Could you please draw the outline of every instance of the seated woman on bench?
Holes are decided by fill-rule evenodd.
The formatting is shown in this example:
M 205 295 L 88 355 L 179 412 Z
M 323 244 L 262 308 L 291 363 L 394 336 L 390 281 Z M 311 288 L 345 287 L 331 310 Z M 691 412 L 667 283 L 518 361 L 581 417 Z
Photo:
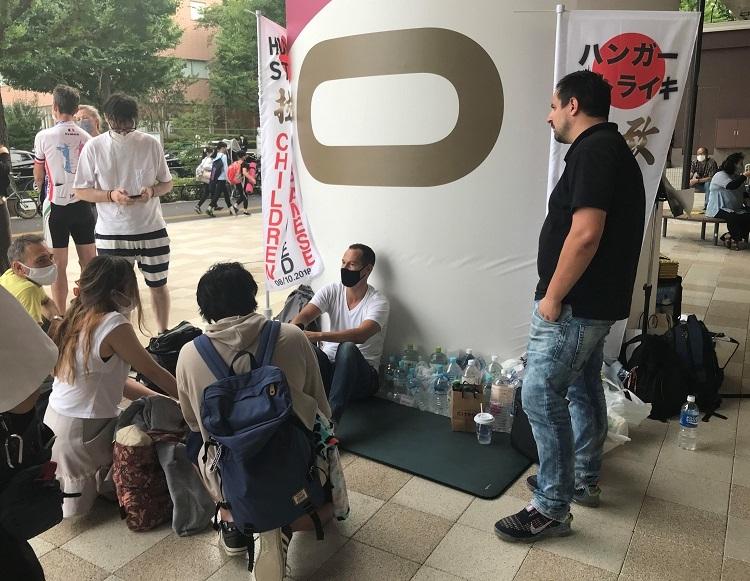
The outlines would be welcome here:
M 746 241 L 750 232 L 750 210 L 744 206 L 744 188 L 742 187 L 750 176 L 750 168 L 743 167 L 744 157 L 742 153 L 737 152 L 729 155 L 722 163 L 718 171 L 711 180 L 709 190 L 709 200 L 705 216 L 727 220 L 728 233 L 721 237 L 726 246 L 735 250 L 740 250 L 740 244 Z

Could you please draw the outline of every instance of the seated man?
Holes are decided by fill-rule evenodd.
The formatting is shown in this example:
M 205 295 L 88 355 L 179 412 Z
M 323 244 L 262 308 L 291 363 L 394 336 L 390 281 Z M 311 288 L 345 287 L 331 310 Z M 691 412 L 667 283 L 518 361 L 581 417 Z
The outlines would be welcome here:
M 257 352 L 260 334 L 267 319 L 256 313 L 257 304 L 255 296 L 259 288 L 251 275 L 240 263 L 216 263 L 201 278 L 197 287 L 197 300 L 201 316 L 209 323 L 205 332 L 222 358 L 230 365 L 238 351 Z M 271 361 L 284 372 L 291 393 L 294 412 L 306 427 L 312 431 L 318 413 L 330 419 L 330 410 L 313 350 L 302 332 L 293 325 L 282 324 Z M 185 345 L 180 352 L 177 367 L 177 389 L 182 411 L 188 425 L 193 432 L 200 432 L 204 442 L 209 441 L 209 436 L 201 421 L 201 412 L 204 390 L 217 380 L 192 342 Z M 261 546 L 254 572 L 257 581 L 281 581 L 285 571 L 285 553 L 292 531 L 302 529 L 296 522 L 283 529 L 260 533 Z M 244 555 L 250 541 L 235 525 L 230 511 L 220 508 L 219 543 L 228 555 Z M 198 469 L 205 486 L 216 503 L 224 499 L 218 472 L 209 470 L 215 454 L 215 448 L 209 448 L 208 455 L 198 454 Z M 232 366 L 237 374 L 246 373 L 250 368 L 249 357 L 240 357 Z M 323 522 L 330 517 L 330 507 L 317 510 Z
M 378 373 L 389 316 L 389 303 L 386 297 L 367 282 L 375 263 L 375 252 L 364 244 L 352 244 L 342 256 L 341 282 L 330 283 L 319 290 L 310 301 L 291 322 L 303 328 L 324 313 L 328 313 L 330 318 L 330 331 L 324 332 L 305 331 L 307 336 L 313 342 L 321 342 L 321 348 L 316 347 L 321 373 L 331 405 L 334 421 L 339 421 L 349 401 L 367 398 L 378 390 Z
M 56 305 L 45 292 L 42 285 L 50 285 L 56 280 L 57 270 L 53 260 L 53 255 L 41 236 L 33 234 L 26 234 L 16 238 L 11 244 L 8 250 L 8 260 L 11 266 L 0 278 L 0 284 L 21 303 L 32 318 L 46 329 L 51 321 L 62 318 Z

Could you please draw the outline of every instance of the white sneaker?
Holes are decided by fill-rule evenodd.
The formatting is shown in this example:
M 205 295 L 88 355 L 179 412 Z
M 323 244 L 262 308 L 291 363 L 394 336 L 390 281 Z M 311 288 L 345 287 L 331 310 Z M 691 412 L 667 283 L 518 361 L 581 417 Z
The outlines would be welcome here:
M 282 537 L 281 529 L 274 529 L 276 530 L 260 533 L 260 548 L 256 562 L 253 571 L 256 581 L 283 581 L 286 571 L 286 548 L 288 541 L 285 543 Z

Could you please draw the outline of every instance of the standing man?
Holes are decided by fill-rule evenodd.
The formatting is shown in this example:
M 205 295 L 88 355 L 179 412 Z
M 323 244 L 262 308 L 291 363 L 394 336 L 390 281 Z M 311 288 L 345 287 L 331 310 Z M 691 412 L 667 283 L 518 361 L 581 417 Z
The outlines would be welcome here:
M 42 190 L 46 179 L 46 197 L 43 208 L 43 217 L 45 238 L 53 253 L 58 275 L 51 288 L 52 298 L 60 312 L 65 312 L 67 306 L 68 282 L 66 275 L 69 241 L 72 236 L 82 270 L 96 254 L 94 232 L 95 218 L 90 204 L 77 198 L 73 190 L 73 185 L 81 151 L 91 137 L 74 122 L 73 117 L 79 106 L 79 93 L 75 88 L 59 84 L 53 91 L 53 116 L 57 123 L 52 127 L 41 131 L 36 135 L 34 147 L 35 158 L 34 171 L 34 182 L 38 192 Z
M 694 188 L 695 193 L 705 193 L 704 212 L 707 208 L 709 195 L 709 184 L 714 174 L 718 172 L 717 162 L 708 156 L 707 149 L 701 146 L 696 150 L 696 159 L 692 161 L 690 171 L 690 177 L 689 186 Z
M 170 295 L 166 285 L 170 258 L 170 243 L 158 198 L 172 190 L 172 179 L 165 158 L 163 149 L 158 140 L 147 134 L 137 130 L 138 104 L 132 97 L 118 93 L 111 96 L 104 105 L 104 116 L 111 130 L 90 140 L 82 152 L 74 186 L 77 197 L 97 204 L 96 245 L 99 254 L 111 254 L 125 257 L 138 265 L 150 290 L 153 308 L 159 333 L 169 328 Z
M 529 333 L 528 364 L 523 381 L 522 404 L 530 423 L 539 453 L 539 473 L 526 481 L 535 494 L 528 507 L 495 523 L 495 532 L 502 540 L 532 542 L 547 536 L 569 535 L 572 518 L 569 512 L 571 500 L 589 506 L 598 505 L 600 490 L 598 486 L 602 449 L 607 431 L 607 415 L 601 376 L 604 341 L 613 322 L 628 317 L 644 228 L 645 196 L 641 170 L 614 122 L 608 123 L 611 88 L 601 76 L 590 71 L 578 71 L 565 76 L 556 86 L 548 120 L 557 141 L 571 145 L 565 157 L 565 169 L 550 197 L 547 217 L 540 233 L 538 259 L 539 280 Z
M 332 418 L 338 422 L 350 400 L 363 399 L 373 395 L 378 389 L 378 369 L 382 354 L 389 313 L 389 303 L 387 298 L 367 282 L 373 270 L 376 258 L 373 249 L 363 244 L 352 244 L 343 255 L 341 266 L 341 282 L 330 283 L 319 290 L 310 301 L 291 322 L 303 328 L 324 313 L 328 313 L 330 318 L 330 332 L 304 331 L 311 342 L 321 342 L 321 348 L 315 348 L 322 377 L 331 406 Z

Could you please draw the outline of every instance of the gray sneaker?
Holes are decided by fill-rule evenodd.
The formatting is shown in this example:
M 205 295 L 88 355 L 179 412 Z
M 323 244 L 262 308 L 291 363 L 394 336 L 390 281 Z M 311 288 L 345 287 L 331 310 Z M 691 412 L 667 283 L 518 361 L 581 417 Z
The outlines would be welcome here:
M 576 487 L 572 501 L 577 504 L 590 507 L 598 507 L 600 503 L 601 488 L 597 485 L 585 485 L 587 486 Z M 537 488 L 537 475 L 532 475 L 527 478 L 526 483 L 528 488 L 533 492 L 535 492 Z

